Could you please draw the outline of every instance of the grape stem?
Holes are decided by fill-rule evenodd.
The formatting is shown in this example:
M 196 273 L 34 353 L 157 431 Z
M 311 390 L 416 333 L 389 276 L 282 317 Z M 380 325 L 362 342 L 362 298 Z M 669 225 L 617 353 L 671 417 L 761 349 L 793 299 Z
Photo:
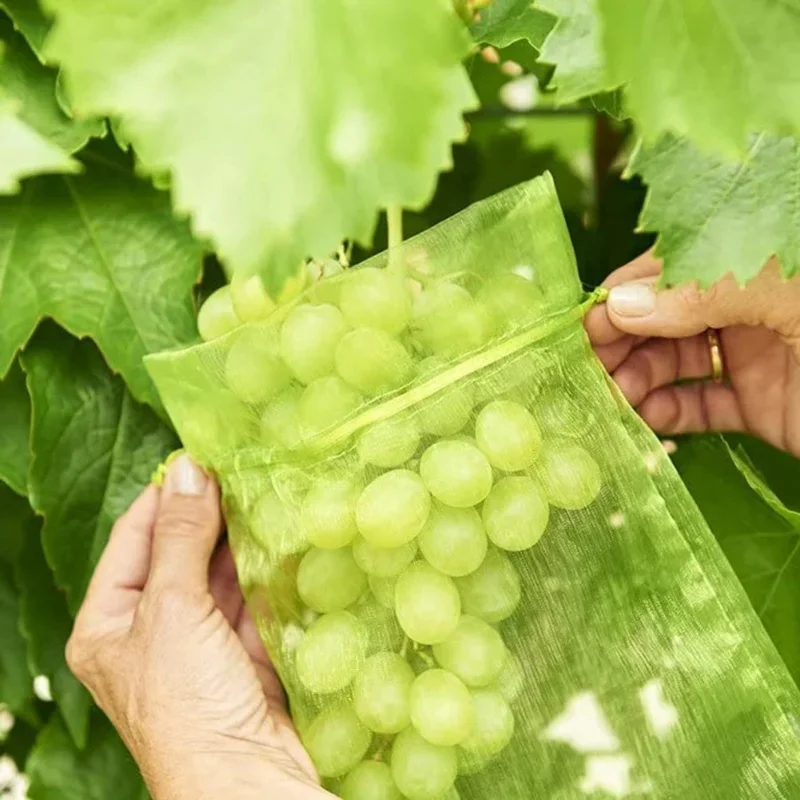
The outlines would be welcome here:
M 399 653 L 401 657 L 406 658 L 407 656 L 408 647 L 410 640 L 408 636 L 404 636 L 404 639 Z

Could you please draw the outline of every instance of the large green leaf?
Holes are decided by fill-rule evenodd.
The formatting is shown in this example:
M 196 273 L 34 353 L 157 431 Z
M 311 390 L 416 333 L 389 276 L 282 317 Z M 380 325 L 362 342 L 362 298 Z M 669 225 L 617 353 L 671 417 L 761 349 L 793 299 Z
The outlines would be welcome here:
M 45 39 L 50 27 L 50 22 L 42 12 L 37 0 L 0 0 L 0 8 L 6 11 L 12 20 L 15 26 L 25 37 L 36 54 L 41 59 Z
M 15 32 L 10 21 L 0 16 L 0 47 L 3 53 L 3 59 L 0 63 L 0 88 L 18 103 L 20 119 L 43 137 L 69 154 L 78 150 L 93 136 L 102 136 L 105 132 L 105 123 L 98 119 L 79 121 L 72 120 L 63 112 L 56 99 L 56 71 L 41 64 L 19 33 Z
M 645 137 L 652 140 L 664 132 L 686 135 L 699 144 L 734 152 L 744 148 L 748 134 L 754 131 L 800 132 L 800 59 L 794 56 L 800 52 L 800 0 L 671 0 L 667 2 L 632 2 L 628 0 L 596 0 L 603 15 L 603 31 L 608 72 L 613 83 L 627 83 L 627 102 Z
M 462 114 L 475 101 L 462 61 L 470 41 L 449 3 L 436 0 L 385 2 L 342 0 L 230 0 L 226 2 L 173 0 L 142 4 L 139 0 L 46 0 L 57 19 L 46 51 L 62 65 L 75 111 L 120 118 L 144 165 L 156 172 L 171 171 L 174 207 L 191 215 L 197 235 L 211 240 L 230 270 L 266 270 L 273 287 L 296 270 L 301 258 L 332 253 L 343 237 L 369 240 L 380 208 L 392 203 L 419 208 L 434 191 L 437 173 L 451 164 L 451 143 L 464 137 Z
M 16 580 L 20 592 L 21 628 L 27 643 L 28 661 L 32 674 L 48 676 L 51 692 L 73 739 L 81 749 L 86 745 L 88 719 L 93 700 L 68 669 L 65 659 L 65 648 L 72 626 L 65 595 L 56 587 L 53 575 L 45 559 L 40 536 L 40 524 L 38 520 L 30 525 L 17 561 Z
M 0 464 L 0 481 L 4 482 L 20 495 L 27 495 L 27 473 L 29 460 L 28 443 L 30 423 L 30 403 L 22 371 L 16 361 L 5 378 L 0 383 Z
M 477 20 L 470 27 L 471 32 L 476 41 L 499 47 L 505 47 L 521 39 L 526 40 L 533 48 L 541 49 L 543 42 L 552 28 L 555 20 L 550 14 L 535 5 L 533 0 L 495 0 L 486 8 L 481 10 Z
M 109 722 L 96 710 L 91 720 L 89 739 L 85 750 L 78 751 L 59 717 L 54 716 L 40 734 L 27 762 L 25 771 L 31 781 L 27 796 L 31 800 L 141 800 L 145 800 L 147 794 L 135 763 Z
M 28 500 L 12 491 L 8 486 L 0 482 L 0 561 L 11 567 L 15 566 L 18 555 L 21 550 L 27 528 L 33 516 Z
M 747 466 L 741 458 L 732 453 L 720 437 L 702 437 L 680 443 L 674 461 L 735 570 L 777 648 L 796 680 L 800 681 L 800 533 L 800 514 L 787 509 Z
M 737 164 L 703 152 L 686 140 L 667 136 L 651 147 L 642 147 L 634 157 L 630 170 L 642 175 L 650 190 L 640 220 L 640 229 L 658 232 L 657 253 L 664 258 L 664 282 L 674 284 L 695 279 L 706 286 L 731 271 L 741 283 L 756 275 L 770 256 L 778 254 L 787 276 L 800 270 L 800 140 L 792 137 L 778 137 L 764 134 L 752 137 L 745 161 Z
M 0 200 L 0 362 L 0 376 L 8 369 L 17 350 L 24 345 L 43 316 L 51 316 L 76 335 L 94 337 L 112 369 L 121 372 L 136 398 L 160 409 L 159 398 L 141 362 L 145 354 L 185 343 L 197 337 L 191 291 L 200 273 L 201 255 L 186 226 L 173 218 L 166 196 L 117 165 L 93 158 L 81 178 L 42 177 L 28 182 L 19 197 Z
M 69 608 L 74 614 L 81 602 L 93 570 L 107 540 L 111 526 L 148 482 L 153 470 L 177 444 L 174 437 L 149 408 L 136 404 L 119 378 L 112 375 L 92 343 L 73 339 L 51 324 L 44 325 L 22 356 L 32 402 L 32 460 L 29 478 L 31 504 L 44 517 L 43 540 L 47 559 L 55 573 L 57 584 L 66 590 Z

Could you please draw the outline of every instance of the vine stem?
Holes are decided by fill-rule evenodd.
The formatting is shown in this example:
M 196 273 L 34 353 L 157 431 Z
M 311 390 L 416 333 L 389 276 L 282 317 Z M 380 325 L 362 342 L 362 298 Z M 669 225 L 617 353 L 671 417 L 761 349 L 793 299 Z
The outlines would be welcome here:
M 398 251 L 403 242 L 403 212 L 401 206 L 395 204 L 387 207 L 388 248 L 389 254 L 389 267 L 397 269 L 400 265 Z

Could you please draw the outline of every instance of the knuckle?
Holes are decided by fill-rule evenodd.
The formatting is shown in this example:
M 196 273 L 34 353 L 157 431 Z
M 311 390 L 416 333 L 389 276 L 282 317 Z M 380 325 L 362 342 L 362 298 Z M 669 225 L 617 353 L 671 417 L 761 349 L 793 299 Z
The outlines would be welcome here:
M 167 508 L 162 512 L 157 525 L 157 535 L 177 540 L 194 541 L 204 534 L 208 527 L 208 520 L 205 516 L 194 513 L 182 506 Z
M 96 673 L 98 668 L 97 657 L 98 652 L 94 637 L 79 626 L 75 627 L 66 644 L 65 655 L 66 663 L 72 673 L 81 680 L 85 679 Z

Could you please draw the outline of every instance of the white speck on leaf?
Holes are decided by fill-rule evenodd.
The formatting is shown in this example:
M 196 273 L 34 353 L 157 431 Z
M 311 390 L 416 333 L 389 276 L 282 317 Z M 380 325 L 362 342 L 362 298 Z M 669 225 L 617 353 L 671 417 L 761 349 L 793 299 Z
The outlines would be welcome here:
M 678 722 L 679 715 L 677 709 L 664 698 L 663 686 L 660 680 L 654 679 L 645 684 L 639 692 L 640 699 L 648 725 L 655 736 L 662 740 Z
M 576 695 L 568 702 L 564 711 L 549 724 L 543 735 L 544 740 L 563 742 L 570 745 L 579 752 L 614 752 L 619 749 L 620 744 L 605 715 L 594 692 L 586 691 Z
M 596 792 L 604 793 L 617 798 L 627 797 L 631 790 L 631 776 L 632 760 L 627 754 L 617 754 L 619 755 L 589 756 L 586 762 L 586 770 L 578 788 L 587 795 Z

